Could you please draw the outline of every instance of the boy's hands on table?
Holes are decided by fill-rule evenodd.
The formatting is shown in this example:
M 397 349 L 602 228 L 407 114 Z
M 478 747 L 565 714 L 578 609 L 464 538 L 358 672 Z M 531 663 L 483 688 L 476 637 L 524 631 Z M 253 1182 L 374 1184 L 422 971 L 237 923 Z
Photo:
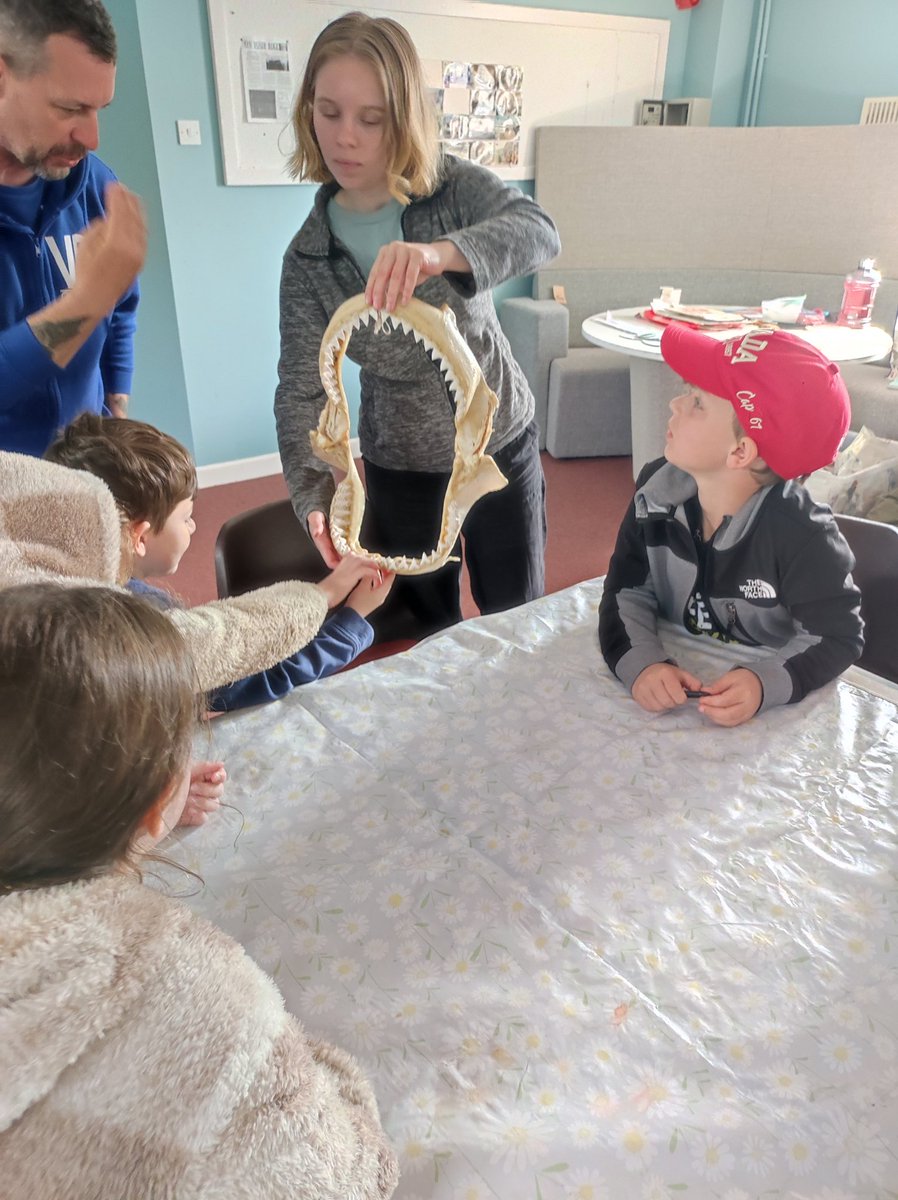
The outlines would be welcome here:
M 680 705 L 691 699 L 686 690 L 700 692 L 698 711 L 719 726 L 734 727 L 747 721 L 756 714 L 763 700 L 763 688 L 757 675 L 745 668 L 733 669 L 711 683 L 704 684 L 689 672 L 669 663 L 655 663 L 641 672 L 632 688 L 633 697 L 641 707 L 650 712 L 661 712 Z
M 726 673 L 715 681 L 704 685 L 704 691 L 709 694 L 699 701 L 699 712 L 718 725 L 732 727 L 744 723 L 756 714 L 763 700 L 763 689 L 760 679 L 750 669 L 737 668 Z
M 685 703 L 688 699 L 685 689 L 700 690 L 703 686 L 696 676 L 670 663 L 654 663 L 642 671 L 638 676 L 631 690 L 632 696 L 643 709 L 650 712 L 661 712 Z

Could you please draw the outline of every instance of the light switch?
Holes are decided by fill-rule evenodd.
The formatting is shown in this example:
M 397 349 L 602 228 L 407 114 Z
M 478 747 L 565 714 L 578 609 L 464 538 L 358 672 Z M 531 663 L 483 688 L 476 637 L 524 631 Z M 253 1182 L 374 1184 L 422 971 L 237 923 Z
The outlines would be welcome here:
M 178 141 L 180 145 L 201 145 L 200 124 L 198 120 L 177 120 Z

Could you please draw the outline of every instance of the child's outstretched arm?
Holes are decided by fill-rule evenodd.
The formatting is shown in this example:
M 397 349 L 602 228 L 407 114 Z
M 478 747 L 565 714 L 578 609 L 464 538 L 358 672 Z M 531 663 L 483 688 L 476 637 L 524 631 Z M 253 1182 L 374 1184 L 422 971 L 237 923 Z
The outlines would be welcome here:
M 375 569 L 371 575 L 365 575 L 353 588 L 344 604 L 329 615 L 314 638 L 303 649 L 272 667 L 218 689 L 210 697 L 210 707 L 213 712 L 231 712 L 281 699 L 295 688 L 332 675 L 356 659 L 373 642 L 373 630 L 365 618 L 385 601 L 395 579 L 393 573 L 382 573 Z M 351 560 L 340 570 L 339 579 L 352 576 L 364 560 Z
M 368 560 L 350 554 L 342 558 L 332 571 L 323 579 L 317 585 L 327 599 L 329 608 L 334 608 L 345 600 L 351 591 L 361 582 L 382 584 L 384 572 Z
M 344 607 L 353 611 L 363 618 L 367 617 L 383 604 L 390 592 L 395 581 L 395 574 L 388 572 L 381 572 L 381 580 L 373 579 L 364 579 L 356 585 L 346 600 Z
M 204 692 L 274 665 L 309 642 L 317 632 L 326 616 L 328 603 L 322 590 L 315 584 L 287 581 L 239 595 L 182 610 L 172 610 L 169 616 L 185 638 L 196 668 L 198 691 Z

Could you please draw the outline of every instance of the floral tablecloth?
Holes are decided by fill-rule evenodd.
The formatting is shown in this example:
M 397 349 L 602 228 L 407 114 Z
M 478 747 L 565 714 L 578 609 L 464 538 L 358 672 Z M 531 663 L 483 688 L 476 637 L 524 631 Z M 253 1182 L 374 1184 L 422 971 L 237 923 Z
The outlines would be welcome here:
M 182 839 L 176 852 L 207 881 L 189 903 L 233 935 L 274 978 L 309 1031 L 353 1050 L 369 1072 L 402 1163 L 401 1200 L 881 1200 L 898 1195 L 898 960 L 896 708 L 889 698 L 844 681 L 732 731 L 713 727 L 692 706 L 656 717 L 639 711 L 599 658 L 595 629 L 601 581 L 592 581 L 507 614 L 467 622 L 407 652 L 301 689 L 282 703 L 214 722 L 210 752 L 228 762 L 230 810 Z M 725 670 L 734 651 L 670 631 L 671 650 L 708 679 Z

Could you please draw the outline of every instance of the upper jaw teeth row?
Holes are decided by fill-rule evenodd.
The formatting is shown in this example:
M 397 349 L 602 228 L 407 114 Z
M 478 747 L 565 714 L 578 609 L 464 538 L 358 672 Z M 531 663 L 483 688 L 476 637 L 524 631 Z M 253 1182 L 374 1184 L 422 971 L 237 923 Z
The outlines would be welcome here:
M 351 335 L 352 331 L 367 325 L 373 320 L 375 333 L 388 333 L 393 330 L 401 329 L 405 333 L 411 333 L 415 341 L 423 345 L 425 349 L 439 365 L 439 369 L 445 376 L 453 391 L 457 391 L 459 386 L 458 381 L 450 365 L 443 357 L 438 347 L 408 321 L 393 314 L 387 314 L 373 307 L 369 307 L 361 312 L 350 322 L 337 331 L 328 346 L 328 365 L 335 380 L 336 374 L 334 367 L 335 358 L 342 345 Z

